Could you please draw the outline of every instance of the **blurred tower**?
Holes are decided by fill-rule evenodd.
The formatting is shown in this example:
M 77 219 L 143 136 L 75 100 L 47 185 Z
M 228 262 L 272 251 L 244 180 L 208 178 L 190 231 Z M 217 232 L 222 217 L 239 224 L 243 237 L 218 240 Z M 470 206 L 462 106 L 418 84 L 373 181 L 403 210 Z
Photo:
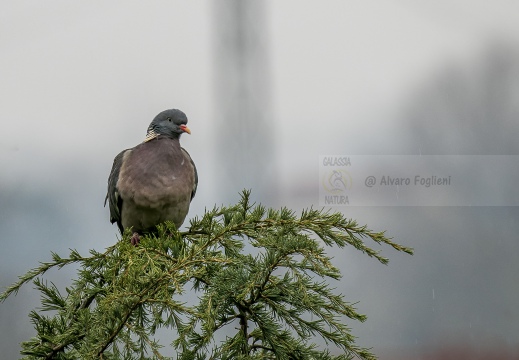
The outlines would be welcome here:
M 214 22 L 214 77 L 216 133 L 216 168 L 222 170 L 217 172 L 218 179 L 214 180 L 225 193 L 225 198 L 236 198 L 238 192 L 244 188 L 252 189 L 253 198 L 265 203 L 272 203 L 276 196 L 275 179 L 276 160 L 273 145 L 273 138 L 275 130 L 269 103 L 269 80 L 267 44 L 267 31 L 265 23 L 265 3 L 261 1 L 220 0 L 212 3 Z

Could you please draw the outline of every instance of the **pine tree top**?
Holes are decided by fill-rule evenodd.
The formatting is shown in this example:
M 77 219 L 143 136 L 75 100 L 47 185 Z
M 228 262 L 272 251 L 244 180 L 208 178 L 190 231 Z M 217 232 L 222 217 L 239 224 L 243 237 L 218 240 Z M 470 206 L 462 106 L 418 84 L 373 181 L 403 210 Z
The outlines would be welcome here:
M 412 249 L 396 244 L 382 232 L 373 232 L 338 213 L 312 209 L 305 210 L 298 216 L 287 208 L 276 210 L 250 203 L 250 191 L 244 191 L 239 204 L 212 208 L 201 217 L 192 219 L 188 231 L 179 232 L 171 222 L 161 225 L 157 236 L 144 236 L 137 247 L 130 244 L 130 232 L 125 233 L 121 240 L 103 252 L 90 251 L 90 256 L 84 257 L 74 250 L 65 258 L 53 253 L 51 262 L 44 263 L 24 275 L 0 295 L 2 301 L 19 290 L 23 284 L 32 281 L 41 294 L 41 312 L 50 312 L 47 317 L 34 310 L 29 315 L 37 333 L 35 337 L 21 344 L 24 359 L 164 359 L 163 346 L 155 337 L 157 329 L 166 328 L 171 332 L 169 353 L 173 348 L 177 359 L 326 359 L 376 358 L 368 350 L 355 345 L 355 338 L 344 323 L 349 319 L 365 322 L 366 316 L 361 314 L 340 294 L 336 294 L 327 281 L 341 279 L 341 274 L 325 251 L 325 247 L 350 245 L 384 264 L 389 261 L 362 241 L 366 239 L 412 254 Z M 78 276 L 62 295 L 55 285 L 42 280 L 42 275 L 51 268 L 73 264 L 79 264 Z M 314 345 L 317 337 L 341 350 L 341 354 L 335 355 Z M 194 291 L 198 300 L 189 304 L 182 295 Z

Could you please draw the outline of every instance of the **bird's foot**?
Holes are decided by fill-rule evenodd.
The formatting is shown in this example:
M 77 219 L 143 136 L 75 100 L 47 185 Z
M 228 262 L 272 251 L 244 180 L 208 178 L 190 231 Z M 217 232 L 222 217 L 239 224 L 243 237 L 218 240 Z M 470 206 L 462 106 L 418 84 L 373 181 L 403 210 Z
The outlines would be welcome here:
M 140 241 L 140 237 L 138 233 L 136 232 L 134 232 L 131 238 L 131 243 L 132 245 L 137 246 L 138 245 Z

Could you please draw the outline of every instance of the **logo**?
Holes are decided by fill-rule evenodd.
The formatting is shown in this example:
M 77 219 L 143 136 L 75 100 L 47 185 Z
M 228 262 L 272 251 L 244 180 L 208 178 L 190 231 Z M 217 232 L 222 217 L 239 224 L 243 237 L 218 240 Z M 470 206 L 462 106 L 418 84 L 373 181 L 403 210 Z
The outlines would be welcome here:
M 338 195 L 339 194 L 343 194 L 352 187 L 352 182 L 351 175 L 347 171 L 340 169 L 331 169 L 324 172 L 322 180 L 322 184 L 324 189 L 329 193 Z

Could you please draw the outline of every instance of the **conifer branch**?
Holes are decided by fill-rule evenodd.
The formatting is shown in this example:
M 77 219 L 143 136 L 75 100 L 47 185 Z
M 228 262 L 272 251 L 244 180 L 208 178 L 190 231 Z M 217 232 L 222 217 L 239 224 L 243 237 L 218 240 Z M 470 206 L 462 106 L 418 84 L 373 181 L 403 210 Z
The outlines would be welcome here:
M 22 353 L 29 359 L 66 359 L 89 358 L 124 359 L 165 359 L 159 341 L 153 338 L 160 327 L 170 329 L 178 359 L 210 358 L 299 359 L 375 359 L 368 350 L 356 346 L 354 337 L 345 324 L 346 320 L 365 321 L 367 316 L 361 314 L 339 294 L 335 294 L 327 281 L 341 279 L 341 273 L 325 250 L 333 246 L 341 248 L 349 245 L 387 265 L 388 259 L 366 244 L 366 240 L 411 254 L 413 250 L 395 243 L 382 232 L 374 232 L 339 213 L 310 209 L 303 211 L 300 216 L 285 208 L 276 211 L 250 202 L 250 191 L 244 191 L 239 204 L 207 210 L 202 217 L 192 219 L 188 231 L 179 232 L 172 223 L 159 226 L 157 235 L 143 236 L 138 247 L 130 244 L 131 231 L 126 232 L 118 243 L 102 252 L 91 251 L 89 257 L 83 257 L 74 249 L 66 259 L 52 252 L 52 259 L 29 271 L 0 295 L 0 302 L 19 291 L 21 286 L 31 281 L 42 294 L 42 311 L 53 311 L 47 318 L 34 311 L 29 314 L 36 331 L 36 337 L 22 344 Z M 66 296 L 60 294 L 56 286 L 40 279 L 50 268 L 59 268 L 74 263 L 79 266 L 77 278 L 67 290 Z M 314 344 L 316 338 L 321 338 L 339 348 L 344 353 L 333 355 Z M 235 331 L 235 335 L 217 343 L 214 336 L 223 331 Z M 199 300 L 186 303 L 180 301 L 187 291 L 195 292 Z M 244 252 L 245 242 L 256 248 L 255 255 Z

